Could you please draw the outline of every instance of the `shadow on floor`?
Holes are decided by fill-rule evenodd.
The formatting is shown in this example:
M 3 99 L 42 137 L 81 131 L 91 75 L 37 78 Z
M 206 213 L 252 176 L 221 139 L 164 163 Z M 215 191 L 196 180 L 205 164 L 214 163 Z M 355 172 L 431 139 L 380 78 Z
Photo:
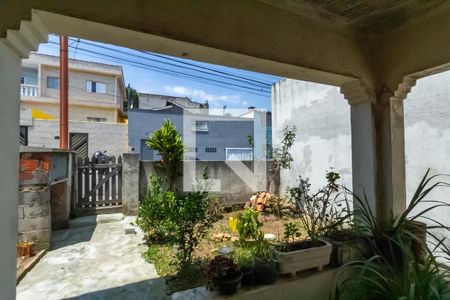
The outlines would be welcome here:
M 171 299 L 171 297 L 166 295 L 165 280 L 164 278 L 155 278 L 121 286 L 93 292 L 83 294 L 75 297 L 65 298 L 71 300 L 94 300 L 98 299 L 117 300 L 133 299 L 140 300 L 148 300 Z
M 91 240 L 93 234 L 96 227 L 96 224 L 91 226 L 86 226 L 82 227 L 65 229 L 61 230 L 53 231 L 51 241 L 51 250 L 53 250 L 82 242 L 86 242 Z

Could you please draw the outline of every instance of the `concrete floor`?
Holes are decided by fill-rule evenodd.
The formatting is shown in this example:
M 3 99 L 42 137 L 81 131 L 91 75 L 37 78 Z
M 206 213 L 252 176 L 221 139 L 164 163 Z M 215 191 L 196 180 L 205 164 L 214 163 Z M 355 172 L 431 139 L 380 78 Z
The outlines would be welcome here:
M 17 286 L 17 300 L 65 299 L 166 299 L 164 279 L 158 276 L 153 265 L 148 263 L 143 259 L 141 254 L 147 247 L 138 245 L 142 243 L 142 235 L 139 231 L 135 234 L 125 235 L 125 228 L 130 228 L 130 223 L 135 219 L 127 217 L 123 219 L 117 215 L 101 219 L 94 226 L 91 218 L 76 221 L 74 228 L 54 232 L 52 239 L 52 248 Z

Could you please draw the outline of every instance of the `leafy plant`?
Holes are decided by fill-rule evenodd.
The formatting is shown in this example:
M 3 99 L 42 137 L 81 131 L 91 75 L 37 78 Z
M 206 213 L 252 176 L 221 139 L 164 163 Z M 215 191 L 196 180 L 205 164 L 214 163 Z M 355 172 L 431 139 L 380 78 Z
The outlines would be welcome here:
M 295 239 L 301 236 L 299 225 L 299 224 L 291 222 L 284 224 L 284 241 L 287 243 L 296 241 L 295 240 Z
M 168 189 L 171 191 L 175 191 L 174 185 L 177 178 L 181 175 L 179 170 L 184 150 L 184 145 L 181 137 L 174 125 L 170 120 L 166 120 L 160 129 L 156 130 L 146 142 L 146 146 L 154 150 L 158 151 L 162 158 L 159 165 L 165 169 L 168 182 Z
M 448 235 L 450 229 L 441 223 L 425 215 L 435 209 L 441 209 L 450 207 L 448 203 L 436 200 L 425 200 L 436 187 L 450 187 L 448 183 L 437 181 L 440 175 L 430 176 L 428 170 L 419 184 L 407 208 L 403 213 L 395 214 L 391 211 L 387 216 L 376 216 L 371 209 L 366 196 L 361 198 L 353 194 L 356 206 L 355 221 L 367 237 L 374 254 L 372 258 L 366 261 L 353 262 L 345 265 L 338 277 L 341 281 L 337 284 L 334 295 L 334 299 L 412 299 L 450 299 L 450 291 L 448 283 L 450 276 L 450 269 L 446 266 L 437 262 L 437 258 L 450 262 L 450 252 L 445 244 L 446 239 L 440 239 L 433 230 L 438 230 Z M 420 242 L 421 236 L 417 235 L 417 230 L 410 222 L 422 220 L 432 224 L 427 226 L 427 233 L 435 240 L 428 243 L 436 246 L 430 250 L 425 242 Z M 419 258 L 412 244 L 417 243 L 427 255 Z M 419 206 L 426 202 L 429 206 L 420 211 Z M 439 252 L 439 257 L 434 255 Z
M 171 234 L 174 229 L 174 224 L 171 217 L 173 212 L 176 207 L 176 199 L 174 193 L 164 191 L 162 187 L 163 179 L 155 175 L 151 175 L 149 181 L 149 186 L 139 206 L 137 213 L 136 223 L 143 231 L 147 238 L 154 238 L 158 241 L 165 236 Z
M 260 228 L 261 230 L 262 224 L 258 218 L 258 212 L 255 210 L 250 208 L 246 208 L 243 213 L 239 213 L 237 216 L 237 229 L 241 242 L 244 243 L 248 239 L 254 239 L 256 240 L 259 234 Z
M 406 300 L 425 299 L 450 299 L 450 290 L 448 282 L 450 278 L 450 272 L 448 267 L 443 267 L 438 264 L 434 256 L 430 253 L 423 264 L 418 262 L 411 252 L 408 244 L 401 244 L 404 264 L 399 267 L 389 263 L 382 257 L 377 255 L 365 261 L 352 262 L 344 266 L 341 272 L 347 273 L 344 280 L 336 287 L 333 296 L 335 300 L 344 299 L 366 299 L 370 300 L 381 299 L 402 299 Z
M 209 264 L 207 270 L 207 287 L 209 290 L 213 290 L 216 288 L 218 279 L 219 280 L 232 279 L 238 275 L 239 275 L 239 271 L 238 267 L 231 258 L 224 256 L 219 255 L 212 259 Z
M 260 231 L 257 237 L 255 247 L 255 257 L 261 261 L 267 262 L 275 260 L 274 259 L 274 253 L 269 242 L 265 239 L 264 238 L 264 232 Z
M 187 193 L 186 197 L 182 198 L 177 201 L 177 206 L 175 210 L 174 218 L 172 222 L 175 224 L 175 238 L 179 248 L 177 254 L 182 270 L 192 263 L 192 255 L 199 242 L 206 234 L 209 228 L 211 228 L 214 218 L 214 216 L 208 213 L 210 199 L 207 192 L 196 192 Z
M 295 142 L 296 132 L 296 126 L 291 127 L 287 126 L 283 130 L 283 139 L 278 147 L 273 148 L 272 155 L 273 170 L 273 174 L 270 179 L 269 182 L 275 181 L 274 184 L 275 189 L 274 193 L 279 196 L 279 187 L 280 183 L 279 181 L 281 169 L 290 169 L 293 161 L 292 155 L 290 154 L 290 150 Z
M 395 264 L 399 264 L 402 262 L 400 245 L 414 243 L 421 246 L 423 251 L 427 251 L 426 246 L 417 234 L 416 226 L 412 222 L 421 220 L 430 223 L 426 227 L 427 234 L 439 242 L 439 238 L 435 234 L 434 230 L 439 230 L 446 233 L 450 233 L 450 228 L 439 222 L 425 215 L 436 209 L 450 208 L 450 204 L 443 201 L 435 200 L 426 200 L 426 198 L 435 188 L 444 187 L 450 187 L 448 183 L 436 181 L 441 175 L 430 176 L 428 169 L 427 171 L 419 184 L 410 202 L 405 211 L 400 214 L 395 214 L 391 211 L 387 216 L 381 216 L 377 217 L 369 205 L 366 195 L 361 198 L 357 195 L 353 194 L 354 201 L 356 208 L 355 213 L 355 222 L 365 235 L 371 238 L 371 247 L 374 253 L 379 255 L 389 262 Z M 429 204 L 427 208 L 419 210 L 420 204 Z
M 247 248 L 240 247 L 236 248 L 233 257 L 235 262 L 239 267 L 242 270 L 246 270 L 251 269 L 254 265 L 254 254 L 252 250 L 252 249 Z
M 317 244 L 319 237 L 325 235 L 330 231 L 334 230 L 343 224 L 351 216 L 349 211 L 346 207 L 342 208 L 342 204 L 345 200 L 340 199 L 341 195 L 338 184 L 336 182 L 340 177 L 338 173 L 329 170 L 326 175 L 327 183 L 324 187 L 320 189 L 315 193 L 311 193 L 311 185 L 307 179 L 299 178 L 299 185 L 293 188 L 289 188 L 288 192 L 290 199 L 296 203 L 300 211 L 300 220 L 303 227 L 306 231 L 313 244 Z

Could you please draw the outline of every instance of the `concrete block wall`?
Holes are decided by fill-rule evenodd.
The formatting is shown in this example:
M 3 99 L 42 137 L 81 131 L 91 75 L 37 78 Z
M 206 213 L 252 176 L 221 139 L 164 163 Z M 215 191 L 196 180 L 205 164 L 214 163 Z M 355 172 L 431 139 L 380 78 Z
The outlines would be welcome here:
M 249 186 L 227 165 L 225 161 L 196 161 L 196 178 L 202 178 L 203 170 L 206 165 L 208 169 L 208 175 L 211 180 L 218 179 L 220 180 L 221 188 L 219 193 L 222 203 L 227 205 L 238 204 L 242 204 L 249 200 L 250 196 L 258 192 Z M 151 161 L 141 161 L 140 164 L 139 191 L 139 197 L 143 196 L 148 187 L 148 180 L 151 174 L 156 174 L 160 176 L 164 176 L 162 169 L 155 167 L 155 162 Z M 271 161 L 266 161 L 266 173 L 267 181 L 272 178 Z M 244 164 L 252 171 L 254 167 L 254 161 L 245 161 Z M 178 190 L 183 192 L 182 178 L 180 178 L 177 183 Z M 273 192 L 273 190 L 269 190 L 269 192 Z
M 137 153 L 123 153 L 122 179 L 122 199 L 123 213 L 126 215 L 131 215 L 136 214 L 139 205 L 140 179 L 140 155 Z
M 113 155 L 117 157 L 123 153 L 128 152 L 128 129 L 127 124 L 111 123 L 79 122 L 75 121 L 69 121 L 69 132 L 78 133 L 88 133 L 88 146 L 89 156 L 91 157 L 96 150 L 102 151 L 106 150 L 108 155 Z M 59 139 L 54 138 L 59 135 L 59 120 L 33 120 L 33 126 L 29 127 L 28 135 L 29 139 L 29 146 L 34 147 L 59 148 Z
M 18 210 L 18 241 L 27 242 L 31 241 L 34 242 L 33 250 L 37 251 L 50 248 L 51 230 L 51 222 L 50 189 L 48 179 L 48 171 L 45 156 L 43 159 L 29 158 L 21 158 L 20 180 Z

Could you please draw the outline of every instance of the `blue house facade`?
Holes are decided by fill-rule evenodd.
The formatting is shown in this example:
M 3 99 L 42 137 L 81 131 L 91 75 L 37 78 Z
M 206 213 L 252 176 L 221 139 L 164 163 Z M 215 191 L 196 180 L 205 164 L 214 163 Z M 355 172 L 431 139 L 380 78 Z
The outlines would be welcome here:
M 168 103 L 168 105 L 163 107 L 150 109 L 130 109 L 128 112 L 128 132 L 129 146 L 133 152 L 137 152 L 141 154 L 141 160 L 159 160 L 159 154 L 145 146 L 145 141 L 150 137 L 155 130 L 159 129 L 166 119 L 170 119 L 179 132 L 183 137 L 186 147 L 184 158 L 191 160 L 214 160 L 218 161 L 229 160 L 253 160 L 253 147 L 249 141 L 249 137 L 253 137 L 255 132 L 254 123 L 254 119 L 224 116 L 209 115 L 202 110 L 197 111 L 180 105 L 175 103 Z M 185 131 L 184 126 L 188 126 Z

